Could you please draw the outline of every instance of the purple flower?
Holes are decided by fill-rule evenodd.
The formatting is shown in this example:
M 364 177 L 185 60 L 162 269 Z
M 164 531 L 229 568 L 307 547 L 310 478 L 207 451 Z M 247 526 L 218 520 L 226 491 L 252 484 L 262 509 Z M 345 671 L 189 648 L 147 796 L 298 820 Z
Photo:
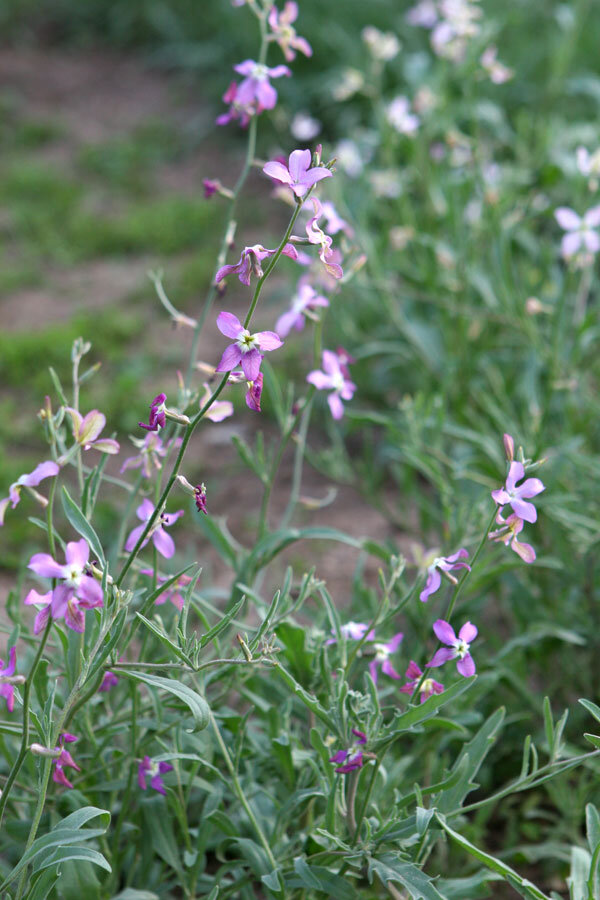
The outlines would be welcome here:
M 253 382 L 258 376 L 262 359 L 262 353 L 271 351 L 281 347 L 283 343 L 275 332 L 267 331 L 251 334 L 248 329 L 244 328 L 236 316 L 228 312 L 221 312 L 217 319 L 217 326 L 223 335 L 233 339 L 234 343 L 227 347 L 216 370 L 218 372 L 229 372 L 234 369 L 236 365 L 240 364 L 247 380 Z
M 341 278 L 343 275 L 342 267 L 335 261 L 334 251 L 332 247 L 332 238 L 323 232 L 318 223 L 319 218 L 323 215 L 322 207 L 320 201 L 314 197 L 311 200 L 315 214 L 308 222 L 306 226 L 306 232 L 308 237 L 309 243 L 320 246 L 319 257 L 328 273 L 337 279 Z
M 411 660 L 405 674 L 407 682 L 399 688 L 401 692 L 412 695 L 422 676 L 423 672 L 415 662 Z M 442 694 L 445 686 L 431 678 L 425 678 L 419 689 L 421 703 L 425 702 L 430 697 L 434 694 Z
M 340 627 L 340 631 L 343 636 L 354 640 L 361 640 L 369 629 L 367 624 L 350 621 L 350 622 L 344 624 Z M 325 643 L 326 646 L 338 642 L 333 628 L 331 632 L 333 637 L 328 639 Z M 375 631 L 371 630 L 367 636 L 367 640 L 372 641 L 375 639 Z
M 163 605 L 169 600 L 180 612 L 184 606 L 184 598 L 180 591 L 186 588 L 192 580 L 190 576 L 182 574 L 171 586 L 159 594 L 154 605 Z M 154 573 L 152 569 L 143 568 L 139 573 L 152 577 Z M 157 580 L 160 583 L 166 582 L 170 576 L 164 576 L 158 575 Z
M 261 412 L 261 399 L 263 387 L 263 376 L 260 372 L 253 381 L 248 382 L 248 388 L 245 400 L 247 406 L 254 411 Z
M 391 654 L 396 652 L 403 638 L 403 633 L 397 633 L 388 643 L 374 643 L 375 656 L 369 664 L 369 671 L 374 682 L 377 683 L 378 675 L 378 667 L 381 666 L 382 672 L 390 677 L 399 681 L 401 677 L 393 667 L 389 660 Z
M 194 487 L 194 500 L 196 507 L 198 511 L 203 513 L 208 514 L 206 503 L 207 496 L 205 484 L 203 483 Z
M 3 679 L 9 679 L 14 676 L 16 665 L 16 649 L 14 646 L 10 649 L 9 662 L 5 668 L 3 662 L 0 658 L 0 695 L 6 699 L 8 712 L 12 712 L 14 708 L 14 684 Z
M 10 485 L 9 490 L 9 496 L 0 501 L 0 526 L 4 525 L 4 518 L 6 510 L 9 504 L 13 510 L 20 501 L 20 494 L 22 486 L 31 487 L 36 487 L 43 479 L 57 475 L 60 469 L 57 463 L 52 461 L 41 462 L 31 473 L 21 475 L 16 482 Z M 47 501 L 40 495 L 35 492 L 37 497 L 47 506 Z
M 161 393 L 153 399 L 150 408 L 149 423 L 145 425 L 142 421 L 137 424 L 147 431 L 158 432 L 159 428 L 164 428 L 166 424 L 166 418 L 165 405 L 167 397 L 165 393 Z
M 524 520 L 514 513 L 508 516 L 506 520 L 502 517 L 500 510 L 496 518 L 496 522 L 502 526 L 500 529 L 489 533 L 488 538 L 493 541 L 499 541 L 510 547 L 519 555 L 524 562 L 529 563 L 533 563 L 537 557 L 534 548 L 529 544 L 520 542 L 517 537 L 524 527 Z
M 100 692 L 107 692 L 113 687 L 117 685 L 119 680 L 115 673 L 110 671 L 106 671 L 103 678 L 102 682 L 98 690 Z
M 207 200 L 212 196 L 219 190 L 220 186 L 220 182 L 216 180 L 209 179 L 205 178 L 207 179 L 203 179 L 204 196 Z
M 525 498 L 532 498 L 546 489 L 539 478 L 529 478 L 519 486 L 515 483 L 524 478 L 525 472 L 523 464 L 514 460 L 510 465 L 505 487 L 491 492 L 492 498 L 501 507 L 509 503 L 518 517 L 530 523 L 534 523 L 537 518 L 537 510 L 532 503 L 525 502 Z
M 137 468 L 141 468 L 143 476 L 148 479 L 152 477 L 153 473 L 160 470 L 163 466 L 159 459 L 165 457 L 168 451 L 169 444 L 164 446 L 161 438 L 151 429 L 140 423 L 148 432 L 142 440 L 131 438 L 134 444 L 140 449 L 140 454 L 126 459 L 120 469 L 121 474 L 128 469 Z
M 147 787 L 146 776 L 150 776 L 150 786 L 159 793 L 166 795 L 166 792 L 161 775 L 172 770 L 173 766 L 165 762 L 156 762 L 146 755 L 140 762 L 138 768 L 138 786 L 145 791 Z
M 290 154 L 288 167 L 277 161 L 267 162 L 262 171 L 273 179 L 289 186 L 297 198 L 301 200 L 306 194 L 318 181 L 332 176 L 332 172 L 327 168 L 320 166 L 311 167 L 312 155 L 309 149 L 301 150 L 297 149 Z
M 284 76 L 291 76 L 291 70 L 286 65 L 279 65 L 272 68 L 249 59 L 233 67 L 238 74 L 245 76 L 242 82 L 238 85 L 235 100 L 242 108 L 251 108 L 258 114 L 264 110 L 274 108 L 277 100 L 277 92 L 270 82 L 269 78 L 278 78 Z
M 322 214 L 326 221 L 327 230 L 330 235 L 334 235 L 341 231 L 345 232 L 351 238 L 354 232 L 346 221 L 341 218 L 334 206 L 332 202 L 323 202 L 321 205 Z
M 267 20 L 276 41 L 281 48 L 287 61 L 293 61 L 296 55 L 294 50 L 298 50 L 308 57 L 312 56 L 312 49 L 309 43 L 303 38 L 298 36 L 292 24 L 298 16 L 298 4 L 293 0 L 287 0 L 281 13 L 273 5 L 271 8 Z
M 99 410 L 92 410 L 84 418 L 76 409 L 65 407 L 71 417 L 73 425 L 73 435 L 76 442 L 86 451 L 92 448 L 108 454 L 117 454 L 120 449 L 119 443 L 113 439 L 106 439 L 96 440 L 106 424 L 106 418 Z
M 80 772 L 81 768 L 75 763 L 69 751 L 64 748 L 64 743 L 76 742 L 79 738 L 69 733 L 62 733 L 59 738 L 59 743 L 55 750 L 60 751 L 60 755 L 53 761 L 54 769 L 52 778 L 55 783 L 60 784 L 68 788 L 73 788 L 73 784 L 68 779 L 63 771 L 64 767 L 70 767 Z
M 351 772 L 362 767 L 363 763 L 363 753 L 361 748 L 367 741 L 366 735 L 362 732 L 353 728 L 352 733 L 357 739 L 348 750 L 340 750 L 328 760 L 338 764 L 335 770 L 337 773 L 344 774 Z
M 308 374 L 306 380 L 319 390 L 327 390 L 331 391 L 327 399 L 333 418 L 338 420 L 343 417 L 344 409 L 342 400 L 351 400 L 357 387 L 353 382 L 349 381 L 343 369 L 337 354 L 328 350 L 323 350 L 323 370 L 314 370 Z
M 236 82 L 232 81 L 223 96 L 223 101 L 231 106 L 228 111 L 218 116 L 216 120 L 216 124 L 222 126 L 227 124 L 232 121 L 239 119 L 241 128 L 246 127 L 255 111 L 252 106 L 245 106 L 238 100 L 238 86 Z
M 314 288 L 303 279 L 300 280 L 297 293 L 293 299 L 291 309 L 280 316 L 275 325 L 276 331 L 282 337 L 286 337 L 293 328 L 300 331 L 304 328 L 305 322 L 305 315 L 320 307 L 329 307 L 329 301 L 324 296 L 318 295 Z
M 263 271 L 261 264 L 262 260 L 274 255 L 277 251 L 268 249 L 259 244 L 246 247 L 242 252 L 238 263 L 223 266 L 217 272 L 215 278 L 215 284 L 219 284 L 226 277 L 231 274 L 237 273 L 240 281 L 247 286 L 249 286 L 252 273 L 258 277 L 262 277 Z M 286 244 L 282 252 L 285 255 L 295 260 L 298 256 L 296 249 L 290 244 Z
M 171 526 L 185 513 L 182 509 L 172 514 L 163 512 L 157 517 L 149 533 L 141 546 L 145 546 L 151 538 L 155 547 L 164 558 L 171 558 L 175 552 L 175 546 L 172 538 L 164 530 L 163 526 Z M 148 522 L 154 513 L 155 507 L 148 498 L 145 498 L 135 512 L 138 518 L 142 521 L 142 525 L 135 527 L 129 535 L 124 549 L 128 552 L 133 550 L 145 529 Z
M 581 217 L 571 209 L 566 207 L 560 207 L 555 210 L 555 217 L 558 223 L 567 233 L 563 236 L 561 244 L 561 252 L 564 258 L 568 260 L 574 256 L 580 251 L 586 251 L 592 255 L 600 249 L 600 237 L 595 229 L 600 225 L 600 205 L 590 209 Z
M 69 542 L 66 546 L 66 565 L 61 565 L 48 554 L 43 553 L 32 556 L 27 567 L 40 576 L 64 581 L 45 595 L 40 595 L 36 590 L 31 590 L 23 602 L 27 605 L 42 606 L 34 622 L 34 634 L 39 633 L 46 625 L 49 617 L 55 620 L 64 618 L 67 626 L 81 634 L 85 629 L 84 610 L 103 606 L 103 593 L 101 587 L 94 578 L 86 573 L 90 551 L 86 541 L 82 539 L 76 542 Z
M 440 642 L 447 644 L 448 648 L 442 648 L 437 651 L 431 661 L 427 663 L 425 667 L 438 667 L 451 660 L 457 659 L 457 669 L 460 674 L 466 677 L 472 676 L 476 671 L 474 662 L 469 651 L 471 642 L 477 637 L 478 631 L 476 627 L 469 622 L 465 623 L 460 630 L 457 638 L 451 625 L 446 621 L 439 619 L 433 624 L 433 630 Z
M 426 582 L 424 588 L 420 594 L 420 600 L 425 603 L 431 594 L 435 593 L 439 588 L 441 584 L 441 572 L 445 573 L 448 578 L 455 584 L 457 583 L 455 578 L 448 573 L 454 569 L 465 568 L 470 571 L 470 566 L 461 560 L 468 558 L 469 554 L 465 548 L 462 548 L 454 554 L 448 557 L 436 557 L 428 568 L 428 573 Z

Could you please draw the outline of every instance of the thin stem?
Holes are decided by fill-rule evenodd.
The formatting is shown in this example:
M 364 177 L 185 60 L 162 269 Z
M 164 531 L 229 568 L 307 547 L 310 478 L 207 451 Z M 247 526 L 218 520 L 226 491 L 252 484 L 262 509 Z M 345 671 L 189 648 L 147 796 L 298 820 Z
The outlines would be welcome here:
M 31 669 L 24 688 L 22 738 L 20 750 L 5 783 L 0 800 L 0 827 L 12 786 L 25 759 L 28 749 L 30 710 L 30 697 L 36 670 L 41 659 L 52 624 L 53 619 L 49 618 L 43 634 Z
M 52 760 L 47 758 L 44 761 L 44 765 L 37 803 L 24 853 L 30 848 L 35 839 L 44 808 L 52 764 Z M 19 880 L 17 892 L 16 896 L 16 900 L 21 900 L 27 879 L 27 866 L 23 871 Z
M 213 714 L 211 713 L 210 718 L 214 733 L 229 772 L 232 779 L 234 790 L 249 819 L 273 869 L 277 869 L 277 863 L 272 853 L 270 845 L 253 812 L 248 802 L 242 787 L 239 781 L 238 776 Z

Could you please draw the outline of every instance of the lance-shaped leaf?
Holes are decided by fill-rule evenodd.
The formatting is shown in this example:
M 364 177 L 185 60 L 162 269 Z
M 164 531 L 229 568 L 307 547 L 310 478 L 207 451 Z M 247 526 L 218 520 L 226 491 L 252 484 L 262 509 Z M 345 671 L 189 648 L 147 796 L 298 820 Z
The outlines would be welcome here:
M 169 692 L 183 702 L 190 710 L 194 719 L 194 728 L 188 730 L 194 732 L 202 730 L 208 726 L 210 719 L 210 710 L 206 700 L 195 691 L 186 685 L 176 680 L 148 673 L 123 669 L 119 669 L 119 674 L 134 680 L 140 681 L 151 687 Z

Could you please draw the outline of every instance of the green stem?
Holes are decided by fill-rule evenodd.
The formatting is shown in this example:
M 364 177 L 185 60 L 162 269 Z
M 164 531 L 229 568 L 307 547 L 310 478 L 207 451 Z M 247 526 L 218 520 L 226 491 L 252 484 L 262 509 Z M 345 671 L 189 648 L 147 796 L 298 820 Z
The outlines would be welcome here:
M 234 766 L 215 719 L 211 712 L 211 722 L 214 733 L 233 783 L 234 790 L 248 817 L 257 836 L 265 851 L 270 864 L 273 870 L 277 868 L 277 863 L 272 853 L 270 845 L 253 812 L 248 802 L 235 770 Z
M 27 754 L 29 735 L 30 705 L 30 696 L 36 671 L 42 656 L 52 623 L 50 616 L 43 634 L 31 669 L 24 688 L 22 738 L 20 750 L 5 783 L 0 800 L 0 827 L 11 789 Z
M 44 765 L 37 803 L 24 852 L 27 852 L 35 839 L 44 808 L 52 764 L 52 760 L 47 758 L 44 761 Z M 16 900 L 21 900 L 27 879 L 27 866 L 23 871 L 19 880 L 17 892 L 16 896 Z

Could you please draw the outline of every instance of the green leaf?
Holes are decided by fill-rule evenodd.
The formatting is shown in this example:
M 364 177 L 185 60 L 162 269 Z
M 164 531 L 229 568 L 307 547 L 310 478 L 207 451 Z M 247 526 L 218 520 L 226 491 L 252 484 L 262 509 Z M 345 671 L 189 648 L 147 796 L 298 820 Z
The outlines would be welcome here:
M 335 900 L 357 900 L 358 893 L 346 877 L 341 877 L 331 872 L 326 867 L 310 865 L 301 857 L 297 857 L 294 861 L 294 875 L 286 875 L 285 882 L 287 890 L 298 888 L 307 888 L 312 891 L 319 890 L 326 894 L 327 898 L 335 898 Z
M 377 858 L 368 858 L 368 873 L 370 884 L 373 880 L 373 875 L 377 875 L 384 885 L 390 882 L 400 883 L 413 900 L 444 900 L 443 896 L 438 892 L 431 879 L 420 869 L 412 863 L 408 863 L 391 853 L 387 853 Z
M 169 692 L 187 705 L 193 715 L 195 724 L 193 729 L 186 729 L 190 732 L 200 731 L 208 726 L 210 719 L 210 709 L 205 699 L 186 685 L 173 679 L 147 673 L 123 669 L 118 672 L 125 677 L 140 681 L 151 687 Z
M 600 842 L 600 816 L 597 809 L 592 803 L 588 803 L 585 808 L 586 822 L 586 831 L 589 849 L 592 855 Z
M 284 549 L 292 543 L 302 540 L 329 540 L 349 545 L 358 549 L 362 549 L 363 541 L 348 535 L 343 532 L 333 528 L 323 527 L 281 529 L 266 536 L 257 543 L 249 555 L 245 565 L 247 569 L 253 572 L 258 571 L 264 567 Z
M 111 898 L 111 900 L 159 900 L 159 895 L 149 891 L 132 889 L 133 888 L 127 888 Z
M 103 549 L 100 541 L 94 529 L 85 517 L 80 509 L 68 493 L 67 489 L 63 485 L 61 493 L 61 500 L 64 512 L 68 520 L 78 534 L 82 536 L 88 543 L 93 553 L 101 563 L 105 566 L 105 558 Z
M 543 892 L 504 863 L 476 847 L 460 834 L 452 829 L 446 822 L 444 817 L 436 812 L 436 819 L 445 832 L 460 846 L 488 868 L 499 874 L 526 900 L 551 900 Z
M 170 650 L 180 659 L 191 666 L 191 661 L 181 649 L 164 631 L 160 626 L 148 619 L 139 612 L 136 612 L 136 616 L 145 626 L 150 631 L 157 637 L 162 644 Z
M 201 516 L 196 519 L 197 524 L 206 537 L 221 556 L 234 570 L 238 568 L 240 562 L 240 558 L 246 553 L 245 548 L 235 540 L 227 528 L 225 519 L 211 516 Z
M 246 598 L 242 597 L 228 612 L 224 614 L 221 620 L 200 638 L 199 643 L 200 650 L 221 633 L 230 623 L 232 619 L 234 619 L 244 603 Z
M 400 734 L 410 730 L 433 716 L 437 715 L 438 710 L 452 700 L 467 690 L 475 683 L 477 676 L 472 676 L 468 678 L 462 678 L 441 694 L 433 695 L 423 703 L 409 708 L 404 712 L 397 712 L 389 727 L 389 731 L 376 743 L 374 749 L 386 744 Z
M 584 733 L 584 738 L 589 741 L 592 745 L 598 749 L 600 749 L 600 736 L 595 735 L 588 733 Z
M 503 880 L 501 875 L 484 868 L 471 876 L 462 878 L 442 879 L 438 882 L 440 889 L 447 900 L 481 900 L 482 894 L 482 886 L 490 882 Z
M 59 871 L 51 871 L 45 870 L 35 878 L 32 879 L 27 896 L 27 900 L 46 900 L 57 881 L 60 876 Z
M 164 799 L 160 797 L 154 797 L 144 803 L 142 807 L 146 833 L 150 835 L 150 841 L 155 853 L 172 869 L 177 873 L 183 883 L 185 879 L 178 844 L 173 831 L 173 818 L 166 814 Z
M 567 880 L 570 890 L 570 900 L 588 900 L 589 896 L 587 885 L 591 862 L 591 856 L 584 848 L 573 846 L 571 849 L 571 861 L 570 874 Z
M 38 871 L 59 863 L 71 860 L 87 861 L 104 869 L 109 872 L 113 870 L 103 855 L 97 851 L 90 848 L 82 847 L 66 847 L 59 848 L 41 861 L 37 861 L 33 871 Z
M 442 792 L 433 804 L 442 812 L 452 812 L 461 807 L 467 795 L 479 786 L 472 781 L 496 739 L 497 734 L 502 725 L 506 711 L 501 707 L 488 718 L 473 738 L 468 743 L 464 744 L 452 770 L 454 772 L 460 769 L 463 775 L 454 786 Z
M 579 699 L 579 703 L 597 720 L 600 721 L 600 708 L 594 703 L 586 699 Z

